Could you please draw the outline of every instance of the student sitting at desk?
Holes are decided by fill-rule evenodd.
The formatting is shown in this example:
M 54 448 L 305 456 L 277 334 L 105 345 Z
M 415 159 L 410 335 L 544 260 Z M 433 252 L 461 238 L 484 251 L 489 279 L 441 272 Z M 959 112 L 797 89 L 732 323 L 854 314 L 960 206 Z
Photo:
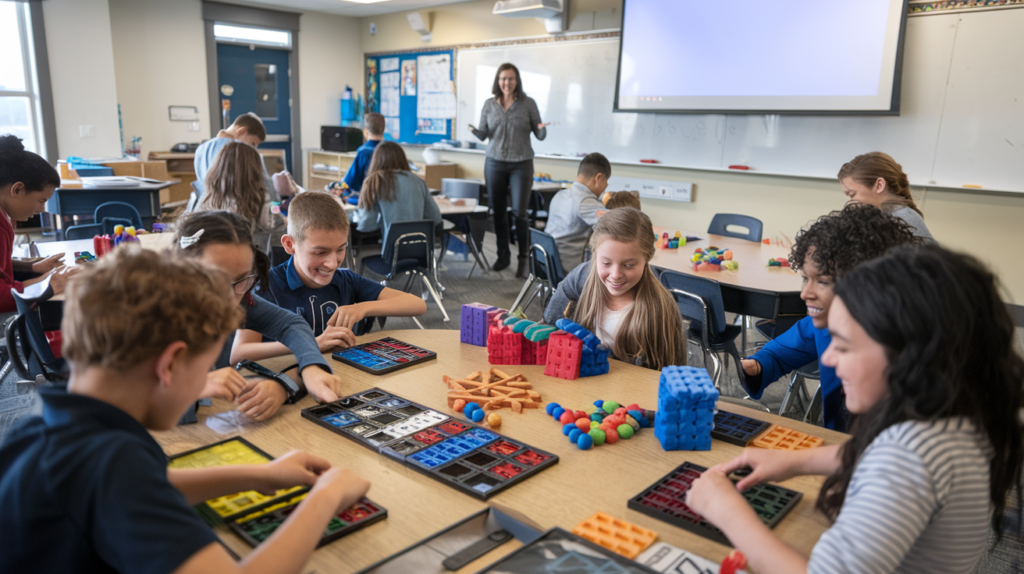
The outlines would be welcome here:
M 891 573 L 971 574 L 989 544 L 990 532 L 1000 533 L 1008 494 L 1020 492 L 1024 451 L 1020 416 L 1024 363 L 1015 349 L 1014 322 L 1001 298 L 994 274 L 976 259 L 931 245 L 917 248 L 903 247 L 850 271 L 838 280 L 829 318 L 830 344 L 821 359 L 842 381 L 847 409 L 858 416 L 850 439 L 841 444 L 791 452 L 747 447 L 739 457 L 703 472 L 687 493 L 686 504 L 725 534 L 758 574 Z M 795 551 L 766 526 L 739 492 L 755 484 L 780 482 L 800 475 L 825 475 L 816 506 L 833 522 L 816 543 L 809 557 Z M 1016 513 L 1007 530 L 1019 537 L 1022 526 Z M 751 473 L 734 484 L 727 475 L 744 468 Z
M 241 142 L 255 148 L 265 141 L 267 135 L 265 127 L 261 119 L 252 112 L 239 115 L 227 129 L 220 130 L 217 136 L 202 143 L 195 151 L 194 166 L 197 179 L 194 183 L 198 199 L 202 199 L 206 190 L 205 182 L 208 173 L 212 168 L 215 161 L 224 147 L 231 142 Z M 276 193 L 275 187 L 264 167 L 263 171 L 264 185 L 268 194 Z M 278 200 L 274 196 L 272 200 Z
M 311 330 L 302 318 L 250 292 L 258 283 L 265 287 L 270 264 L 268 257 L 253 245 L 249 224 L 236 214 L 225 211 L 193 213 L 179 223 L 172 248 L 178 256 L 197 259 L 226 273 L 231 279 L 236 301 L 246 312 L 242 328 L 254 330 L 285 345 L 297 358 L 297 372 L 285 372 L 320 402 L 329 402 L 337 400 L 341 384 L 322 355 Z M 229 363 L 231 346 L 228 342 L 215 363 L 217 369 L 208 374 L 201 398 L 217 397 L 238 403 L 237 411 L 256 420 L 267 420 L 288 400 L 301 399 L 302 389 L 295 393 L 272 380 L 246 381 Z
M 606 157 L 599 153 L 590 153 L 579 163 L 577 179 L 570 188 L 559 191 L 551 200 L 548 211 L 549 218 L 544 230 L 555 238 L 562 266 L 567 273 L 579 265 L 583 260 L 584 249 L 593 227 L 598 219 L 598 212 L 606 208 L 598 199 L 606 191 L 612 167 Z
M 752 357 L 741 361 L 744 374 L 744 384 L 751 397 L 759 399 L 767 386 L 787 373 L 819 359 L 824 427 L 846 432 L 849 423 L 843 404 L 843 387 L 834 370 L 820 362 L 820 357 L 830 343 L 828 327 L 835 282 L 858 265 L 881 256 L 898 245 L 919 243 L 910 226 L 902 220 L 888 215 L 874 206 L 850 202 L 843 209 L 821 217 L 811 225 L 797 234 L 789 259 L 792 267 L 804 278 L 800 296 L 807 305 L 808 315 L 769 342 Z
M 382 142 L 376 149 L 359 199 L 357 219 L 357 229 L 362 232 L 373 231 L 383 228 L 383 245 L 387 245 L 389 231 L 392 223 L 428 219 L 433 220 L 435 226 L 441 226 L 442 218 L 438 205 L 431 195 L 424 181 L 410 171 L 408 161 L 400 145 L 393 142 Z
M 33 263 L 12 262 L 12 257 L 15 234 L 12 221 L 25 221 L 45 210 L 45 205 L 60 185 L 60 178 L 56 170 L 41 156 L 25 150 L 20 138 L 13 135 L 0 136 L 0 208 L 3 212 L 0 216 L 0 313 L 16 311 L 11 289 L 21 292 L 24 286 L 31 285 L 49 277 L 54 294 L 62 294 L 68 278 L 61 261 L 63 252 Z M 22 282 L 15 279 L 15 273 L 38 274 Z
M 332 467 L 326 460 L 296 450 L 265 464 L 168 470 L 166 454 L 149 432 L 169 430 L 200 393 L 205 376 L 228 335 L 244 315 L 231 293 L 226 275 L 193 261 L 185 261 L 128 244 L 88 266 L 71 284 L 63 312 L 64 356 L 72 367 L 67 389 L 45 386 L 38 391 L 43 413 L 22 419 L 0 449 L 0 534 L 8 545 L 0 555 L 1 572 L 28 572 L 301 573 L 330 519 L 366 494 L 370 482 L 347 470 Z M 284 525 L 239 563 L 231 557 L 191 504 L 251 489 L 269 492 L 298 485 L 314 487 Z
M 850 200 L 872 205 L 907 222 L 918 236 L 934 242 L 934 239 L 924 222 L 923 215 L 914 201 L 909 188 L 909 181 L 901 166 L 890 155 L 880 152 L 861 154 L 841 167 L 838 176 L 844 193 Z
M 369 172 L 372 159 L 377 146 L 383 141 L 386 125 L 384 116 L 374 112 L 367 112 L 364 117 L 364 131 L 365 143 L 357 149 L 356 158 L 350 166 L 344 178 L 345 184 L 351 189 L 357 192 L 362 190 L 365 179 Z
M 293 257 L 270 270 L 269 290 L 259 295 L 285 309 L 297 313 L 309 324 L 317 338 L 320 350 L 326 352 L 355 345 L 355 337 L 370 331 L 374 318 L 382 316 L 418 316 L 426 312 L 426 303 L 419 297 L 383 286 L 342 267 L 348 243 L 349 222 L 346 214 L 336 198 L 325 192 L 310 191 L 299 195 L 291 203 L 287 234 L 282 239 L 283 247 Z M 263 342 L 263 336 L 254 331 L 242 330 L 237 334 L 231 354 L 232 365 L 244 359 L 257 360 L 289 353 L 288 348 L 277 342 Z
M 206 193 L 196 207 L 195 211 L 227 210 L 238 214 L 251 224 L 256 243 L 264 252 L 269 252 L 272 237 L 276 231 L 279 236 L 284 225 L 279 216 L 271 212 L 271 205 L 265 191 L 264 177 L 265 173 L 262 158 L 256 149 L 242 142 L 228 142 L 221 150 L 207 174 L 206 183 Z

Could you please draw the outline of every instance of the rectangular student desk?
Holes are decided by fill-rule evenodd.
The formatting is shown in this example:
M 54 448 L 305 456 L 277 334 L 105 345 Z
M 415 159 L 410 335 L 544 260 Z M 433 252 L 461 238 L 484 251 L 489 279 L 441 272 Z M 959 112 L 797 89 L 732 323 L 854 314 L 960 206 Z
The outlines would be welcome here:
M 199 408 L 198 423 L 152 434 L 168 456 L 239 435 L 276 457 L 298 448 L 328 459 L 332 465 L 348 467 L 373 482 L 367 497 L 389 509 L 387 518 L 317 550 L 303 572 L 354 572 L 382 559 L 484 508 L 485 504 L 302 418 L 299 411 L 316 403 L 309 396 L 295 405 L 284 405 L 277 414 L 266 422 L 254 422 L 234 412 L 232 404 L 215 398 L 212 407 Z M 708 467 L 731 459 L 741 452 L 740 447 L 714 440 L 711 451 L 663 451 L 652 429 L 644 429 L 631 439 L 581 452 L 561 434 L 562 426 L 540 409 L 516 414 L 507 409 L 501 410 L 502 424 L 497 432 L 560 456 L 559 463 L 491 498 L 493 502 L 521 513 L 545 529 L 557 526 L 570 529 L 599 510 L 657 532 L 659 540 L 720 562 L 731 549 L 627 508 L 627 501 L 686 460 Z M 460 343 L 458 330 L 411 330 L 376 332 L 359 338 L 360 343 L 390 336 L 437 352 L 437 359 L 377 377 L 327 358 L 342 381 L 342 394 L 353 394 L 375 386 L 460 419 L 448 406 L 442 375 L 460 377 L 489 367 L 485 348 Z M 545 403 L 554 402 L 582 410 L 599 398 L 656 409 L 659 372 L 612 360 L 608 375 L 570 381 L 543 376 L 543 366 L 499 366 L 506 374 L 524 374 Z M 801 501 L 773 530 L 786 542 L 807 556 L 830 521 L 814 509 L 822 477 L 799 477 L 780 484 L 805 493 Z M 824 438 L 826 444 L 840 444 L 848 435 L 726 403 L 719 403 L 719 408 L 773 422 Z M 519 543 L 511 540 L 458 572 L 473 573 L 517 548 Z M 225 544 L 243 557 L 253 550 L 225 527 L 215 529 Z M 295 363 L 291 356 L 261 362 L 271 368 L 281 369 Z
M 86 222 L 91 223 L 95 208 L 105 202 L 118 201 L 130 204 L 138 210 L 145 228 L 151 229 L 153 223 L 157 221 L 161 213 L 160 191 L 177 183 L 178 179 L 154 184 L 142 183 L 136 187 L 84 188 L 58 188 L 46 204 L 46 211 L 55 217 L 57 237 L 62 240 L 65 227 L 74 225 L 72 217 L 86 218 Z
M 700 237 L 701 241 L 692 241 L 676 249 L 665 249 L 661 247 L 661 235 L 667 231 L 672 237 L 677 230 L 663 227 L 653 227 L 659 238 L 654 257 L 649 264 L 653 266 L 717 281 L 721 286 L 725 311 L 755 317 L 768 318 L 776 321 L 776 334 L 783 332 L 806 315 L 806 304 L 799 298 L 803 279 L 789 267 L 768 267 L 768 260 L 780 257 L 788 258 L 789 251 L 785 248 L 757 243 L 741 239 L 699 232 L 680 230 L 682 236 Z M 735 271 L 694 271 L 691 260 L 696 248 L 705 248 L 710 246 L 731 249 L 740 267 Z

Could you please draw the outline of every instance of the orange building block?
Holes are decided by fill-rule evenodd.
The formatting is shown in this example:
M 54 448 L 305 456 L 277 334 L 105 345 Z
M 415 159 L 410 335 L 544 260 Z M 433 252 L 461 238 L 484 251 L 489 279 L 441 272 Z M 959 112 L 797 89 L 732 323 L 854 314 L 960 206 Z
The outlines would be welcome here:
M 602 512 L 598 512 L 572 529 L 572 533 L 582 537 L 594 543 L 629 559 L 634 559 L 642 552 L 655 542 L 658 536 L 655 532 L 610 516 Z
M 769 449 L 782 450 L 802 450 L 817 447 L 823 444 L 824 439 L 777 425 L 772 425 L 769 429 L 750 443 L 750 446 Z

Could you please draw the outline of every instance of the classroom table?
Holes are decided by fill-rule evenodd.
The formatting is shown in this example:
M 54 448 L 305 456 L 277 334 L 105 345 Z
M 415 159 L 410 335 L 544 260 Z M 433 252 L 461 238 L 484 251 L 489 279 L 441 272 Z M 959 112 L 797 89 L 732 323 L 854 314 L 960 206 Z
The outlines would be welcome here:
M 721 286 L 725 311 L 755 317 L 769 318 L 776 321 L 776 334 L 783 332 L 806 315 L 806 306 L 799 295 L 802 288 L 802 278 L 789 267 L 767 267 L 768 260 L 780 257 L 788 258 L 789 250 L 781 247 L 752 242 L 747 240 L 700 232 L 679 230 L 682 236 L 700 237 L 700 241 L 690 241 L 678 249 L 665 249 L 660 246 L 662 234 L 667 231 L 671 237 L 678 230 L 664 227 L 653 227 L 659 238 L 654 257 L 649 264 L 653 266 L 717 281 Z M 705 248 L 709 246 L 731 249 L 740 268 L 735 271 L 693 271 L 691 258 L 696 248 Z
M 161 190 L 176 184 L 180 180 L 172 180 L 155 183 L 141 183 L 136 187 L 84 188 L 58 188 L 46 204 L 46 211 L 55 217 L 57 238 L 62 239 L 64 229 L 73 224 L 71 218 L 75 216 L 84 219 L 83 223 L 91 223 L 95 208 L 104 202 L 117 201 L 131 204 L 138 210 L 145 228 L 151 229 L 153 223 L 160 219 L 161 207 L 159 194 Z
M 95 256 L 96 255 L 92 239 L 82 239 L 80 240 L 64 240 L 58 241 L 36 242 L 35 245 L 41 257 L 47 257 L 59 253 L 65 253 L 64 264 L 74 265 L 74 253 L 86 251 Z M 172 245 L 174 233 L 152 233 L 138 236 L 141 245 L 146 249 L 160 250 Z
M 358 472 L 373 483 L 367 497 L 388 509 L 388 518 L 318 549 L 303 571 L 352 572 L 376 562 L 484 508 L 485 504 L 300 417 L 299 410 L 316 404 L 310 396 L 293 405 L 285 405 L 270 421 L 254 422 L 236 414 L 230 403 L 214 398 L 213 406 L 199 409 L 199 423 L 152 433 L 168 456 L 239 435 L 277 458 L 293 449 L 303 449 Z M 497 432 L 560 456 L 558 464 L 492 497 L 491 501 L 525 515 L 544 529 L 559 526 L 568 530 L 599 510 L 657 532 L 660 540 L 719 562 L 728 554 L 729 548 L 627 508 L 627 501 L 686 460 L 708 467 L 739 455 L 741 448 L 714 440 L 710 452 L 662 451 L 652 429 L 644 429 L 631 439 L 581 452 L 561 434 L 562 426 L 539 409 L 516 414 L 507 409 L 500 411 L 503 423 Z M 341 380 L 344 395 L 360 392 L 375 386 L 460 419 L 448 406 L 442 375 L 461 377 L 489 367 L 485 348 L 460 343 L 457 330 L 409 330 L 372 333 L 359 338 L 359 343 L 389 336 L 436 351 L 438 359 L 376 377 L 327 358 Z M 543 376 L 543 366 L 499 366 L 508 374 L 524 374 L 546 402 L 583 409 L 599 398 L 656 408 L 659 372 L 612 360 L 608 375 L 570 381 Z M 798 505 L 773 531 L 806 556 L 830 522 L 814 508 L 822 477 L 799 477 L 780 484 L 805 493 Z M 721 402 L 719 408 L 782 424 L 824 438 L 826 444 L 840 444 L 848 435 Z M 520 546 L 512 540 L 459 571 L 474 572 Z M 226 545 L 241 556 L 252 549 L 224 526 L 215 529 Z M 281 369 L 295 363 L 291 356 L 262 361 L 269 368 Z
M 476 250 L 469 250 L 482 270 L 488 271 L 489 267 L 482 257 L 483 242 L 489 218 L 489 210 L 487 206 L 479 205 L 477 201 L 453 200 L 443 196 L 434 196 L 433 198 L 438 206 L 442 217 L 458 225 L 463 220 L 467 221 L 471 236 L 476 245 Z

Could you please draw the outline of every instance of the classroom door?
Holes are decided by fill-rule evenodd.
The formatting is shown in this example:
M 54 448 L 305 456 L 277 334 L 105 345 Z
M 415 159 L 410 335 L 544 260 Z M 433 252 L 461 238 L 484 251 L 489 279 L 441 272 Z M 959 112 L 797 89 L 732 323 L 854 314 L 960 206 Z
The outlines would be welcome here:
M 266 142 L 260 145 L 261 149 L 284 149 L 286 168 L 291 172 L 291 104 L 288 51 L 229 44 L 217 44 L 219 90 L 221 101 L 230 100 L 228 124 L 240 115 L 249 112 L 254 112 L 263 120 L 268 136 Z

